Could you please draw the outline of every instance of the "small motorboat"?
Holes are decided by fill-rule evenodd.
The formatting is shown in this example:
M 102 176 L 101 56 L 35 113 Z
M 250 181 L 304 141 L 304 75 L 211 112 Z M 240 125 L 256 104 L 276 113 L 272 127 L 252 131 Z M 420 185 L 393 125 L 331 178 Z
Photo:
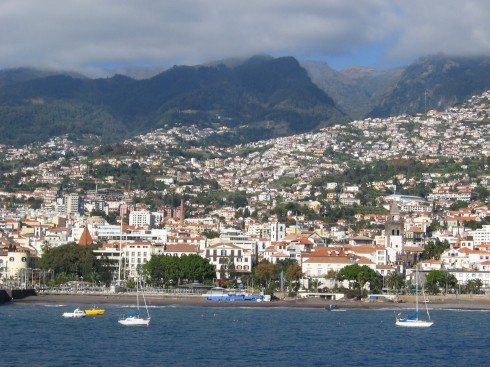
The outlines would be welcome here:
M 90 309 L 85 310 L 85 312 L 86 314 L 91 316 L 98 315 L 103 315 L 105 314 L 105 310 L 103 309 L 97 308 L 94 306 Z
M 77 308 L 72 312 L 66 312 L 62 314 L 63 317 L 68 318 L 82 318 L 86 316 L 87 315 L 84 311 L 79 308 Z

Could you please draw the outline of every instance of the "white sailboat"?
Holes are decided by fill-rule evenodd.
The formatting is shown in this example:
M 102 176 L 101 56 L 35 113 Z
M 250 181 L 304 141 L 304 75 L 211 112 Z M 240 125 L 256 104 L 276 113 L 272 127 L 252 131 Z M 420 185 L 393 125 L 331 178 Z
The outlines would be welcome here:
M 122 316 L 118 321 L 121 324 L 127 326 L 150 326 L 150 317 L 149 312 L 146 301 L 143 290 L 141 291 L 144 304 L 146 311 L 146 318 L 142 317 L 140 309 L 139 299 L 139 295 L 141 284 L 139 278 L 136 282 L 137 300 L 137 308 L 134 312 L 128 313 Z
M 416 269 L 416 309 L 415 313 L 405 317 L 401 317 L 397 316 L 396 319 L 396 325 L 403 327 L 413 327 L 424 328 L 431 327 L 434 322 L 430 319 L 430 315 L 426 300 L 425 299 L 425 293 L 422 287 L 422 293 L 424 297 L 424 301 L 427 315 L 428 319 L 427 320 L 423 319 L 419 319 L 419 304 L 418 297 L 419 299 L 418 290 L 418 266 Z

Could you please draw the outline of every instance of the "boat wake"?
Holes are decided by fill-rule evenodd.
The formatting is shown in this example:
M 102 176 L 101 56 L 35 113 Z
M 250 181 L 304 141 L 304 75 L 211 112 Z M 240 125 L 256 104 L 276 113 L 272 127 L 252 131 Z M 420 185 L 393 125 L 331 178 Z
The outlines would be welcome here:
M 55 308 L 60 307 L 64 307 L 68 305 L 60 304 L 45 304 L 42 306 L 46 307 Z
M 490 310 L 486 309 L 468 309 L 450 308 L 441 308 L 441 310 L 453 312 L 490 312 Z

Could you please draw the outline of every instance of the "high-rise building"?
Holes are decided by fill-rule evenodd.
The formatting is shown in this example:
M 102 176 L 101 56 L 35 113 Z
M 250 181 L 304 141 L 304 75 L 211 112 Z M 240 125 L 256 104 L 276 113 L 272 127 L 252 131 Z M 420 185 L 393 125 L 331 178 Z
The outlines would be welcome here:
M 68 214 L 83 213 L 83 198 L 77 193 L 70 193 L 65 196 L 65 203 L 66 213 Z

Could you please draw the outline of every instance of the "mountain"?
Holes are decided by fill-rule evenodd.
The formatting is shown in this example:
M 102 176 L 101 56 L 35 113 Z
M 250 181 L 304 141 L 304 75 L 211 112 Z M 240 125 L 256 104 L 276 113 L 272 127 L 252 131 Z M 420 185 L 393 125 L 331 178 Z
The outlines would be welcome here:
M 340 121 L 346 117 L 335 105 L 332 99 L 313 83 L 306 72 L 293 57 L 274 58 L 259 56 L 228 66 L 222 63 L 208 66 L 175 66 L 149 79 L 139 80 L 120 75 L 104 79 L 87 79 L 64 75 L 53 75 L 12 80 L 0 88 L 0 143 L 18 145 L 47 140 L 51 137 L 68 134 L 76 138 L 88 137 L 96 142 L 110 142 L 160 128 L 167 128 L 178 125 L 225 126 L 235 130 L 239 128 L 239 133 L 231 133 L 223 139 L 228 142 L 255 140 L 307 131 Z
M 43 70 L 31 68 L 14 68 L 12 69 L 0 70 L 0 88 L 11 85 L 31 80 L 33 79 L 56 75 L 64 75 L 71 76 L 77 78 L 83 79 L 86 77 L 81 74 L 74 72 L 64 72 L 49 70 Z
M 337 71 L 322 62 L 305 62 L 301 65 L 292 57 L 274 58 L 263 54 L 247 59 L 227 59 L 196 66 L 175 66 L 150 78 L 138 79 L 121 75 L 100 79 L 89 79 L 79 74 L 28 69 L 0 70 L 0 144 L 20 145 L 46 141 L 54 136 L 68 135 L 73 139 L 88 143 L 109 143 L 160 128 L 168 129 L 174 126 L 227 127 L 226 133 L 220 134 L 205 142 L 209 144 L 234 144 L 310 131 L 321 127 L 362 118 L 421 113 L 430 109 L 444 110 L 490 88 L 490 58 L 484 57 L 467 58 L 438 55 L 423 58 L 405 68 L 385 70 L 355 66 Z M 145 76 L 145 70 L 140 70 L 139 76 Z
M 490 57 L 476 57 L 472 58 L 460 57 L 454 57 L 443 55 L 435 55 L 422 58 L 405 69 L 399 79 L 367 116 L 374 117 L 386 117 L 392 115 L 423 113 L 429 109 L 443 110 L 453 105 L 460 104 L 473 95 L 478 94 L 490 88 Z
M 383 97 L 400 77 L 403 71 L 401 68 L 384 70 L 379 70 L 372 68 L 357 66 L 353 66 L 337 71 L 330 67 L 325 62 L 311 61 L 302 62 L 302 65 L 307 71 L 310 77 L 314 83 L 333 99 L 337 106 L 352 119 L 359 119 L 364 117 L 376 107 L 381 101 Z

